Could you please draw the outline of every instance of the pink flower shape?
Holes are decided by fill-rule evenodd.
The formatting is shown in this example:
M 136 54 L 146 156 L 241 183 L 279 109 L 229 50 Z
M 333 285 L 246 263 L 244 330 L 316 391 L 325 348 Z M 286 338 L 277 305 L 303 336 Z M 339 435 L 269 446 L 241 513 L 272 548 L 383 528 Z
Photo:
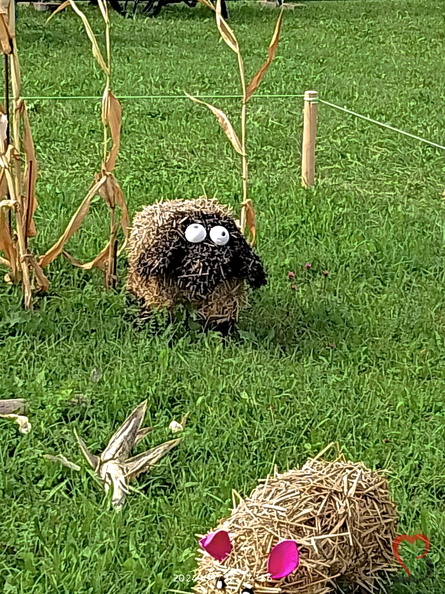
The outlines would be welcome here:
M 199 543 L 202 548 L 214 558 L 221 562 L 228 556 L 232 549 L 232 544 L 228 532 L 224 530 L 218 530 L 218 531 L 211 533 L 200 539 Z
M 285 577 L 294 571 L 299 566 L 299 553 L 297 543 L 293 540 L 283 540 L 276 545 L 270 552 L 268 560 L 268 571 L 271 575 L 271 579 L 280 579 Z

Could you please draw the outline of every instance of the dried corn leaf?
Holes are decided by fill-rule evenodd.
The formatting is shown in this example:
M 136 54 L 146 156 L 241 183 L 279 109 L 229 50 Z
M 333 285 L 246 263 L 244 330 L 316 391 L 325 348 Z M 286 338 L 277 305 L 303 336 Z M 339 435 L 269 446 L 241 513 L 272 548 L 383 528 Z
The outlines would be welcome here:
M 198 2 L 199 2 L 205 6 L 209 8 L 213 11 L 216 12 L 215 6 L 210 2 L 207 0 L 198 0 Z
M 69 260 L 72 265 L 81 269 L 86 270 L 92 270 L 93 268 L 97 268 L 105 272 L 107 268 L 109 255 L 109 247 L 110 243 L 108 242 L 98 255 L 91 261 L 84 263 L 81 262 L 72 256 L 67 252 L 63 250 L 63 255 Z
M 149 433 L 153 431 L 153 427 L 148 427 L 144 428 L 141 428 L 137 433 L 134 443 L 134 447 L 142 441 L 148 434 Z
M 112 172 L 115 167 L 120 144 L 120 138 L 122 118 L 122 108 L 119 102 L 107 86 L 105 90 L 102 103 L 102 120 L 104 125 L 108 125 L 110 129 L 112 140 L 112 147 L 104 165 L 105 170 L 108 172 Z
M 25 103 L 21 100 L 18 108 L 23 119 L 24 129 L 23 142 L 26 165 L 25 168 L 24 182 L 26 190 L 26 206 L 23 214 L 24 218 L 26 237 L 33 237 L 37 234 L 33 218 L 35 211 L 38 206 L 35 190 L 38 171 L 38 166 L 36 158 L 33 140 Z
M 5 174 L 3 169 L 1 167 L 0 169 L 0 201 L 6 196 L 8 195 L 8 186 Z
M 221 127 L 224 132 L 229 139 L 236 152 L 243 156 L 241 144 L 237 135 L 230 121 L 225 113 L 217 108 L 201 100 L 186 93 L 186 94 L 191 100 L 204 105 L 216 116 Z
M 4 54 L 8 54 L 12 53 L 12 40 L 7 21 L 6 15 L 0 13 L 0 41 L 2 52 L 0 52 Z
M 125 243 L 118 252 L 120 254 L 124 248 L 128 239 L 130 231 L 130 222 L 128 208 L 122 190 L 113 174 L 106 172 L 102 172 L 107 178 L 107 182 L 99 192 L 99 193 L 111 208 L 118 206 L 121 211 L 121 219 L 120 223 L 125 239 Z
M 87 34 L 92 44 L 92 51 L 93 55 L 96 59 L 100 66 L 107 76 L 109 76 L 110 72 L 109 68 L 105 62 L 95 36 L 92 30 L 89 22 L 87 18 L 81 10 L 77 6 L 75 0 L 70 0 L 70 3 L 73 9 L 76 13 L 81 18 L 85 28 Z
M 128 457 L 142 425 L 146 411 L 147 405 L 147 400 L 137 406 L 110 440 L 108 445 L 101 455 L 102 463 L 110 460 L 125 461 Z
M 115 178 L 112 174 L 108 175 L 107 176 L 107 172 L 102 172 L 102 175 L 106 177 L 106 180 L 99 190 L 98 193 L 104 200 L 108 206 L 112 209 L 114 209 L 116 205 L 116 190 L 117 182 Z
M 99 189 L 99 193 L 109 205 L 112 204 L 117 205 L 121 210 L 121 225 L 125 239 L 123 244 L 117 253 L 118 257 L 125 248 L 127 243 L 130 231 L 130 226 L 128 210 L 122 191 L 113 175 L 111 174 L 106 174 L 107 182 L 107 189 L 102 193 Z M 110 240 L 96 257 L 91 262 L 82 263 L 67 252 L 63 250 L 63 255 L 75 266 L 84 270 L 90 270 L 96 267 L 104 272 L 107 272 L 110 250 Z M 113 196 L 106 193 L 113 191 Z
M 14 209 L 16 204 L 17 203 L 13 200 L 6 199 L 1 201 L 0 202 L 0 209 L 7 210 Z
M 84 263 L 81 262 L 65 251 L 63 251 L 63 255 L 69 260 L 72 265 L 81 269 L 86 270 L 92 270 L 93 268 L 97 268 L 105 272 L 107 266 L 109 254 L 109 241 L 98 255 L 91 261 Z
M 8 18 L 8 12 L 10 7 L 11 1 L 12 0 L 0 0 L 0 13 L 7 16 Z
M 106 2 L 103 1 L 105 0 L 98 0 L 98 4 L 104 20 L 107 26 L 109 23 L 108 11 Z
M 15 277 L 17 272 L 16 258 L 16 254 L 15 247 L 12 240 L 9 227 L 6 215 L 5 210 L 6 209 L 0 208 L 0 251 L 3 251 L 7 259 L 2 262 L 12 269 L 12 276 Z
M 124 195 L 118 183 L 113 176 L 113 186 L 115 194 L 114 197 L 115 202 L 121 211 L 121 221 L 120 221 L 125 240 L 124 243 L 118 253 L 118 255 L 124 250 L 128 240 L 130 233 L 130 220 L 127 206 Z
M 128 481 L 138 477 L 141 473 L 146 472 L 149 468 L 153 466 L 173 448 L 180 443 L 181 439 L 175 439 L 155 447 L 148 451 L 126 460 L 124 464 L 125 474 Z
M 221 14 L 221 0 L 217 0 L 216 7 L 216 20 L 217 26 L 221 36 L 226 43 L 235 53 L 239 54 L 239 47 L 238 42 L 233 31 L 227 24 Z
M 14 52 L 11 56 L 12 60 L 11 61 L 11 78 L 14 100 L 16 103 L 19 101 L 20 95 L 21 84 L 20 65 L 18 55 Z
M 283 11 L 281 11 L 277 21 L 274 33 L 270 44 L 268 50 L 268 55 L 266 60 L 252 79 L 248 86 L 246 90 L 246 103 L 256 91 L 261 83 L 264 76 L 274 58 L 278 44 L 282 21 Z
M 244 209 L 245 223 L 249 231 L 251 237 L 250 242 L 251 246 L 255 245 L 256 237 L 256 217 L 254 209 L 252 200 L 248 199 L 244 205 Z
M 39 263 L 40 267 L 44 268 L 58 257 L 62 253 L 65 243 L 74 235 L 81 225 L 90 208 L 93 197 L 97 194 L 101 187 L 106 181 L 107 178 L 104 176 L 92 186 L 82 203 L 72 218 L 63 234 L 55 244 L 40 258 Z
M 0 104 L 0 151 L 2 154 L 6 152 L 7 148 L 8 140 L 7 141 L 8 120 L 7 115 L 3 112 L 3 108 Z
M 85 458 L 92 468 L 95 470 L 98 468 L 100 462 L 100 458 L 89 451 L 86 445 L 80 436 L 74 431 L 75 436 L 77 440 L 81 450 Z
M 0 251 L 3 251 L 7 258 L 2 260 L 2 264 L 7 265 L 12 270 L 11 279 L 17 279 L 17 275 L 18 271 L 17 267 L 18 263 L 16 248 L 15 244 L 12 239 L 10 227 L 6 215 L 6 210 L 14 209 L 17 201 L 13 200 L 4 200 L 0 201 Z M 11 157 L 13 148 L 0 156 L 0 186 L 2 197 L 11 191 L 11 196 L 15 195 L 13 180 L 9 170 Z
M 48 289 L 50 284 L 48 279 L 44 274 L 42 269 L 33 256 L 33 257 L 29 259 L 29 263 L 34 273 L 34 282 L 36 290 L 40 292 L 41 291 L 46 292 Z
M 62 11 L 66 8 L 71 4 L 70 0 L 65 0 L 64 2 L 57 7 L 57 9 L 55 9 L 49 17 L 46 22 L 47 23 L 58 13 Z

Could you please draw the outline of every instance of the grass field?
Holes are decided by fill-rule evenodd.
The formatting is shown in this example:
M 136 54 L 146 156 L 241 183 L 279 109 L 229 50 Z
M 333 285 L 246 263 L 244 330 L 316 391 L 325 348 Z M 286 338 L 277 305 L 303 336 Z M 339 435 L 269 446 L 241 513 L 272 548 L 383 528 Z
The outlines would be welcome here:
M 120 291 L 106 294 L 99 274 L 74 270 L 62 259 L 50 266 L 51 292 L 38 299 L 35 312 L 22 312 L 19 290 L 0 283 L 0 398 L 24 397 L 30 400 L 33 432 L 20 436 L 13 424 L 1 421 L 0 465 L 0 592 L 7 594 L 74 593 L 78 594 L 163 593 L 173 588 L 189 591 L 191 582 L 178 584 L 174 576 L 192 574 L 197 533 L 206 533 L 230 508 L 232 488 L 245 495 L 277 464 L 281 471 L 301 464 L 332 441 L 339 441 L 346 455 L 373 468 L 388 468 L 394 497 L 400 506 L 400 533 L 423 533 L 431 537 L 435 573 L 421 584 L 392 586 L 390 593 L 442 593 L 445 580 L 445 433 L 445 267 L 444 152 L 320 105 L 317 186 L 308 192 L 299 186 L 302 99 L 255 98 L 250 105 L 249 139 L 252 195 L 257 208 L 260 252 L 269 273 L 269 285 L 252 297 L 252 307 L 242 315 L 239 338 L 225 345 L 218 335 L 187 333 L 180 322 L 154 336 L 149 330 L 135 331 L 125 315 L 124 289 L 125 261 L 120 262 Z M 432 0 L 313 2 L 286 13 L 276 61 L 260 89 L 260 94 L 299 94 L 314 87 L 325 99 L 445 145 L 443 114 L 445 90 L 443 5 Z M 180 100 L 123 100 L 124 119 L 121 151 L 116 172 L 133 212 L 161 198 L 195 198 L 204 192 L 234 206 L 239 204 L 238 162 L 212 116 L 204 107 Z M 166 10 L 156 20 L 124 20 L 112 14 L 113 86 L 117 95 L 183 94 L 231 94 L 239 92 L 235 58 L 219 41 L 213 19 L 203 6 L 193 10 L 177 6 Z M 53 244 L 85 194 L 101 160 L 100 100 L 28 101 L 40 166 L 37 252 Z M 24 96 L 101 96 L 103 81 L 78 17 L 67 11 L 45 26 L 46 15 L 21 8 L 18 25 Z M 95 453 L 101 451 L 116 428 L 143 399 L 148 399 L 147 423 L 157 428 L 144 443 L 147 448 L 169 438 L 168 423 L 190 413 L 183 441 L 152 473 L 138 480 L 139 495 L 132 495 L 120 515 L 109 510 L 102 492 L 86 469 L 72 432 L 76 429 Z M 263 62 L 277 12 L 242 2 L 233 7 L 231 23 L 242 43 L 249 75 Z M 108 221 L 105 206 L 98 202 L 82 230 L 69 244 L 78 258 L 92 258 L 107 240 Z M 80 473 L 51 464 L 41 456 L 60 453 L 83 466 Z M 214 100 L 235 119 L 239 111 L 235 100 Z M 97 32 L 102 27 L 97 9 L 86 10 Z M 413 557 L 409 564 L 418 577 L 425 569 Z

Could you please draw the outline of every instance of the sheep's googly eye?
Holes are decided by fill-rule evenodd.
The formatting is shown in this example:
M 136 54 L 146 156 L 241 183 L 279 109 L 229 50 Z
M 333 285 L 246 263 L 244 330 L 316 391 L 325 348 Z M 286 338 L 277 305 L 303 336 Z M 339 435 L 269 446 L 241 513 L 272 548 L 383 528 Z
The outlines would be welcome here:
M 223 577 L 221 577 L 217 579 L 216 584 L 215 586 L 217 590 L 222 590 L 226 589 L 226 583 Z
M 206 230 L 203 225 L 197 223 L 187 226 L 185 233 L 185 237 L 188 242 L 195 243 L 199 243 L 205 240 L 207 234 Z
M 226 228 L 222 226 L 214 226 L 210 231 L 210 240 L 218 246 L 222 246 L 227 244 L 230 238 L 230 234 Z
M 242 591 L 241 590 L 241 594 L 254 594 L 253 588 L 252 590 L 250 587 L 244 587 Z

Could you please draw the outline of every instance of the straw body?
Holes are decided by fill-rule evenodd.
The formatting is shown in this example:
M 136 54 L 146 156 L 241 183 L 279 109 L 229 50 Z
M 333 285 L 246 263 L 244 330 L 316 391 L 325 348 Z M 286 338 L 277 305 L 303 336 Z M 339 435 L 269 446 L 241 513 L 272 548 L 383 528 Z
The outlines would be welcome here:
M 200 198 L 187 201 L 166 201 L 147 206 L 135 217 L 129 243 L 129 271 L 126 288 L 141 301 L 146 312 L 164 308 L 171 310 L 181 303 L 191 305 L 206 328 L 219 329 L 225 326 L 232 330 L 238 318 L 240 309 L 246 302 L 245 282 L 255 289 L 266 283 L 266 276 L 260 260 L 241 234 L 228 208 L 221 205 L 215 200 Z M 227 243 L 221 243 L 217 236 L 221 230 L 229 236 Z M 195 236 L 189 233 L 191 227 L 199 227 L 203 233 Z
M 333 591 L 334 582 L 340 578 L 370 591 L 381 591 L 380 582 L 385 573 L 396 570 L 391 546 L 395 537 L 396 521 L 395 507 L 389 497 L 387 481 L 381 474 L 368 470 L 362 465 L 344 461 L 328 462 L 315 459 L 307 462 L 302 468 L 269 477 L 252 492 L 250 496 L 235 507 L 229 517 L 221 521 L 216 530 L 228 530 L 232 544 L 232 551 L 222 564 L 201 550 L 195 577 L 195 592 L 199 594 L 211 594 L 218 579 L 223 578 L 227 594 L 250 588 L 257 594 L 323 594 Z M 268 560 L 271 552 L 278 543 L 286 540 L 297 541 L 300 561 L 296 569 L 285 578 L 273 580 L 268 572 Z

